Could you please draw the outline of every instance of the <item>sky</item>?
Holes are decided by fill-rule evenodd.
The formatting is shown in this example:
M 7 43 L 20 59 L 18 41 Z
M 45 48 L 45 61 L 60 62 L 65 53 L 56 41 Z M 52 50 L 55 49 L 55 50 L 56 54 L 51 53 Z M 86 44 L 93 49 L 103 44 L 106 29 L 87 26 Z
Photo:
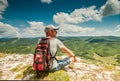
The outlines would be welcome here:
M 11 38 L 18 37 L 22 38 L 33 37 L 38 37 L 45 36 L 44 29 L 46 26 L 51 25 L 55 26 L 60 28 L 57 35 L 60 36 L 120 36 L 120 0 L 0 0 L 0 38 Z

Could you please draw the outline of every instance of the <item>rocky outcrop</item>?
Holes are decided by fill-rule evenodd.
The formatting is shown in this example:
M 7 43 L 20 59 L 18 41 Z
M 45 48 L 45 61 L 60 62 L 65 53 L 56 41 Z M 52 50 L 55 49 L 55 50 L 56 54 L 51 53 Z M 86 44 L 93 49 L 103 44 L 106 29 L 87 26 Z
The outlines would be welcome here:
M 58 71 L 54 72 L 42 73 L 40 73 L 40 78 L 37 78 L 36 76 L 36 72 L 34 71 L 32 66 L 33 62 L 33 56 L 32 54 L 22 55 L 14 54 L 2 55 L 1 53 L 0 58 L 0 66 L 3 66 L 1 67 L 0 68 L 0 80 L 32 80 L 37 79 L 48 80 L 63 81 L 68 81 L 70 80 L 69 77 L 68 73 L 63 70 Z
M 116 79 L 112 77 L 114 74 L 117 74 L 116 72 L 119 72 L 120 74 L 120 66 L 118 70 L 117 67 L 109 66 L 105 67 L 107 68 L 106 70 L 104 66 L 97 66 L 93 64 L 88 64 L 81 62 L 77 62 L 79 63 L 75 63 L 72 65 L 72 69 L 71 70 L 70 66 L 66 68 L 67 73 L 69 74 L 71 81 L 120 81 L 120 75 L 117 75 L 116 78 Z
M 32 54 L 26 55 L 12 54 L 8 54 L 6 55 L 1 54 L 0 57 L 1 55 L 0 60 L 0 66 L 3 66 L 1 67 L 0 68 L 0 74 L 1 72 L 0 80 L 12 80 L 16 79 L 17 76 L 18 78 L 18 74 L 20 77 L 20 71 L 22 70 L 23 72 L 26 67 L 27 69 L 27 66 L 31 65 L 32 61 L 33 54 L 32 56 Z M 3 57 L 1 56 L 3 55 Z
M 120 81 L 120 66 L 115 66 L 106 64 L 102 64 L 98 65 L 100 64 L 97 65 L 84 62 L 82 59 L 78 58 L 80 60 L 76 62 L 67 66 L 62 70 L 52 73 L 53 72 L 46 73 L 42 73 L 42 77 L 40 79 L 48 80 L 65 81 Z M 36 74 L 32 67 L 33 61 L 33 55 L 31 54 L 26 54 L 28 55 L 22 54 L 23 55 L 15 54 L 10 54 L 6 55 L 4 54 L 0 54 L 0 80 L 24 80 L 37 79 L 35 74 Z

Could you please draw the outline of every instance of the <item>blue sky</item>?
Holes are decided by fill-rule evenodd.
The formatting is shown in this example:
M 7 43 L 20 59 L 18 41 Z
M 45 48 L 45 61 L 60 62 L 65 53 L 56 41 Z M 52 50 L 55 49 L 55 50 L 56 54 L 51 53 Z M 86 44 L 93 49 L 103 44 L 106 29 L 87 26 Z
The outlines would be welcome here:
M 56 27 L 60 27 L 60 29 L 58 32 L 58 36 L 112 36 L 120 36 L 120 1 L 118 0 L 0 0 L 0 38 L 13 37 L 36 37 L 45 36 L 44 29 L 46 26 L 51 25 L 55 26 Z

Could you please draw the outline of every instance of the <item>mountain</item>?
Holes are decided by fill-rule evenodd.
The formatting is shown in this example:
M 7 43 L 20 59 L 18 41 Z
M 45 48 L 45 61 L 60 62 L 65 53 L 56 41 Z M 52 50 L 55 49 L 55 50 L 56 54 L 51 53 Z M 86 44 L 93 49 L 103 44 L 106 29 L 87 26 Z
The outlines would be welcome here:
M 91 37 L 86 40 L 87 41 L 91 43 L 104 42 L 111 42 L 120 41 L 120 37 L 110 36 L 101 36 L 97 37 Z
M 94 52 L 95 53 L 100 56 L 103 57 L 107 57 L 111 56 L 115 58 L 111 58 L 114 59 L 112 60 L 117 59 L 115 63 L 112 64 L 116 64 L 119 65 L 120 63 L 120 49 L 119 51 L 120 47 L 120 37 L 110 36 L 89 36 L 91 37 L 87 36 L 82 36 L 84 37 L 58 37 L 67 47 L 73 51 L 76 55 L 85 59 L 88 59 L 95 60 L 94 56 Z M 0 41 L 0 52 L 3 53 L 12 54 L 16 53 L 23 54 L 27 54 L 31 53 L 34 54 L 35 49 L 37 42 L 39 38 L 1 38 Z M 59 49 L 58 49 L 57 53 L 58 57 L 59 55 L 63 55 L 64 53 Z M 109 61 L 106 62 L 109 63 Z

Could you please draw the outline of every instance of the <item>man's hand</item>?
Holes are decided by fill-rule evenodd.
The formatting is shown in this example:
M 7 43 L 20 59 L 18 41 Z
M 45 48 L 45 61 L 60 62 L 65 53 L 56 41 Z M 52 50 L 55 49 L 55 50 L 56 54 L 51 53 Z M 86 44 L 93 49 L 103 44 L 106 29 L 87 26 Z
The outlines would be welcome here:
M 74 57 L 70 57 L 71 61 L 72 62 L 76 62 L 77 60 L 76 56 L 72 56 Z
M 73 57 L 73 62 L 76 62 L 77 60 L 76 56 Z

